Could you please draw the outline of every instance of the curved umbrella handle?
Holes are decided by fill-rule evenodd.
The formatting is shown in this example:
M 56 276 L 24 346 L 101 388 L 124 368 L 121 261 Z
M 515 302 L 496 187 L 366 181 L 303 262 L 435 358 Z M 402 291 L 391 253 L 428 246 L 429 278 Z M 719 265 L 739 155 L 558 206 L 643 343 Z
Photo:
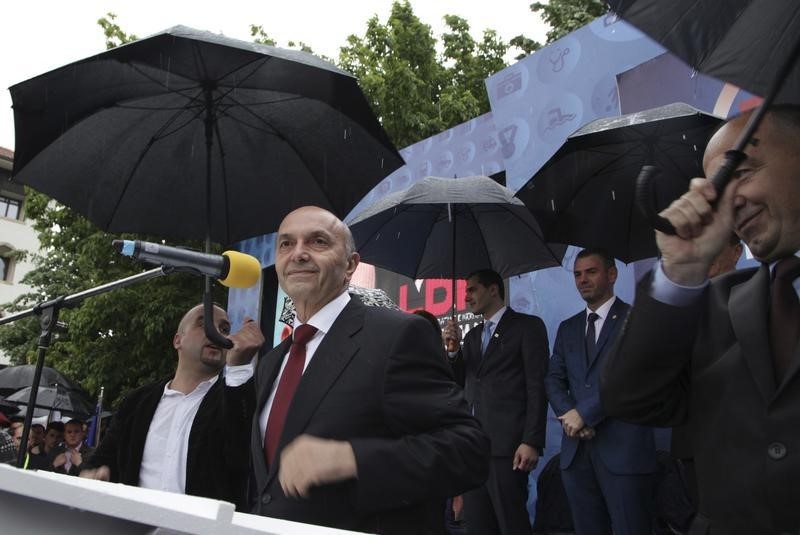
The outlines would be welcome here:
M 654 185 L 657 178 L 661 173 L 660 169 L 654 166 L 643 166 L 636 180 L 635 197 L 639 211 L 653 228 L 669 235 L 675 235 L 675 228 L 667 219 L 657 214 L 654 202 Z M 730 181 L 734 171 L 747 156 L 742 150 L 731 149 L 727 151 L 722 165 L 711 179 L 718 195 L 721 196 L 725 188 Z
M 229 349 L 233 347 L 233 342 L 224 336 L 219 332 L 214 324 L 213 301 L 211 294 L 211 278 L 205 275 L 205 284 L 206 286 L 204 294 L 204 329 L 206 337 L 214 344 L 224 349 Z
M 650 225 L 653 228 L 666 234 L 675 235 L 676 231 L 674 227 L 668 220 L 657 213 L 654 203 L 654 185 L 658 176 L 662 174 L 661 170 L 657 166 L 644 165 L 636 179 L 635 194 L 636 204 L 640 212 Z

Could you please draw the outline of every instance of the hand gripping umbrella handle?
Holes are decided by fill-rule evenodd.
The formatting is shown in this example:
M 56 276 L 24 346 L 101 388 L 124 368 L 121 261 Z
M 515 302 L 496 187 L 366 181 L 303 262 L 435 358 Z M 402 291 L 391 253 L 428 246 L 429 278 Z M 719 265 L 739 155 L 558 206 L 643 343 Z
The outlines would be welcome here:
M 654 201 L 654 187 L 658 178 L 662 173 L 658 167 L 646 165 L 641 170 L 636 180 L 635 196 L 637 205 L 640 212 L 654 229 L 670 235 L 675 235 L 676 231 L 673 225 L 665 218 L 658 215 Z M 711 179 L 719 198 L 731 179 L 733 173 L 746 156 L 743 151 L 734 149 L 726 151 L 722 165 Z

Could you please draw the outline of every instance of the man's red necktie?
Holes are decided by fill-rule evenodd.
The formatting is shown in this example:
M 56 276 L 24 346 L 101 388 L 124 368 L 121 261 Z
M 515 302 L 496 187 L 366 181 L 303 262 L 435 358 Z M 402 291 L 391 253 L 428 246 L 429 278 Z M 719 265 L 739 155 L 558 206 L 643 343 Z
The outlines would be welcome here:
M 265 434 L 264 447 L 267 466 L 271 465 L 278 445 L 290 404 L 303 373 L 305 362 L 307 344 L 317 331 L 317 327 L 305 324 L 295 329 L 287 363 L 280 378 L 271 408 Z

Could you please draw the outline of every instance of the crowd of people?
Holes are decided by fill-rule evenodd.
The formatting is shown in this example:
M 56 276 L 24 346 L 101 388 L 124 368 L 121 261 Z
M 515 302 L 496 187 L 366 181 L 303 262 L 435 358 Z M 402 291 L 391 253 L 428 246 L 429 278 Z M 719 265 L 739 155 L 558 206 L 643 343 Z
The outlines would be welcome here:
M 453 320 L 441 327 L 433 316 L 366 306 L 346 290 L 360 259 L 348 227 L 328 210 L 303 206 L 285 216 L 275 245 L 278 283 L 296 305 L 293 335 L 269 349 L 257 324 L 250 319 L 233 335 L 224 309 L 214 306 L 214 325 L 234 343 L 227 351 L 205 338 L 202 305 L 190 309 L 177 325 L 173 343 L 178 361 L 174 376 L 131 392 L 123 401 L 97 450 L 81 445 L 86 431 L 80 421 L 31 428 L 27 467 L 231 501 L 242 512 L 377 534 L 451 533 L 520 535 L 531 532 L 527 503 L 528 474 L 539 464 L 545 445 L 548 403 L 558 418 L 563 432 L 555 475 L 572 516 L 570 529 L 577 534 L 647 535 L 657 529 L 656 493 L 665 473 L 650 426 L 675 426 L 672 468 L 678 474 L 694 523 L 693 533 L 797 533 L 799 526 L 800 435 L 794 425 L 800 415 L 799 325 L 800 169 L 800 109 L 777 105 L 767 115 L 732 180 L 720 196 L 706 179 L 693 179 L 690 190 L 662 213 L 677 228 L 677 235 L 656 234 L 662 258 L 640 284 L 633 306 L 614 296 L 617 267 L 605 249 L 587 247 L 576 256 L 573 268 L 575 287 L 586 306 L 560 323 L 551 349 L 543 321 L 507 307 L 503 278 L 488 268 L 466 277 L 466 304 L 484 321 L 464 334 Z M 712 175 L 744 125 L 746 116 L 730 120 L 711 139 L 704 158 L 705 173 Z M 13 421 L 8 433 L 0 432 L 0 456 L 7 463 L 23 429 Z M 736 271 L 743 241 L 763 267 Z

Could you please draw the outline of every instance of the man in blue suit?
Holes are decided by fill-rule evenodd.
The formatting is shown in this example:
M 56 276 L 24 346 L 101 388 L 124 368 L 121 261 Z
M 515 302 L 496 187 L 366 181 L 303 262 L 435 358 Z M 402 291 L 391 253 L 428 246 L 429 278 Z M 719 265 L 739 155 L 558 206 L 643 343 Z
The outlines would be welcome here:
M 576 256 L 573 272 L 577 289 L 588 307 L 560 324 L 545 381 L 548 398 L 562 425 L 563 431 L 560 462 L 562 478 L 572 512 L 576 535 L 627 535 L 639 535 L 652 532 L 652 495 L 656 458 L 652 429 L 634 425 L 606 417 L 600 402 L 600 377 L 606 356 L 626 318 L 630 306 L 614 296 L 613 289 L 618 274 L 612 257 L 603 249 L 585 249 Z

